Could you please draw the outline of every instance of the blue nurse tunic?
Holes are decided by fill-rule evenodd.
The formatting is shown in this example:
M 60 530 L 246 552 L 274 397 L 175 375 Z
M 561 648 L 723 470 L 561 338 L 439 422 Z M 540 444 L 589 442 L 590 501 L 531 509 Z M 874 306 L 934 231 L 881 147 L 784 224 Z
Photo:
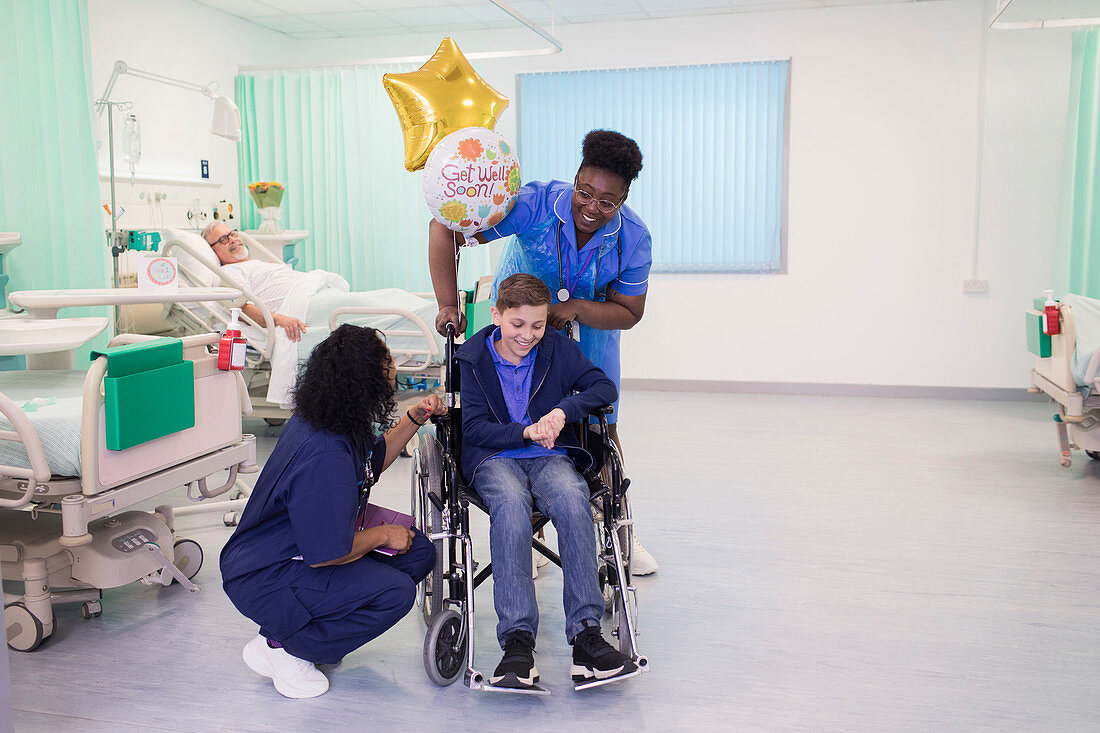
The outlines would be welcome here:
M 333 664 L 397 623 L 412 608 L 416 585 L 432 570 L 436 556 L 431 542 L 418 531 L 408 553 L 389 557 L 374 552 L 345 565 L 316 568 L 310 566 L 343 557 L 351 551 L 362 483 L 381 473 L 386 450 L 384 437 L 379 437 L 364 457 L 347 437 L 312 428 L 308 423 L 293 416 L 287 423 L 250 496 L 238 526 L 220 555 L 224 591 L 242 614 L 259 624 L 262 636 L 280 643 L 291 655 L 315 663 Z
M 535 275 L 549 287 L 554 304 L 559 302 L 558 291 L 564 288 L 570 292 L 570 297 L 600 302 L 606 300 L 608 286 L 627 297 L 647 293 L 649 273 L 652 264 L 651 235 L 644 222 L 627 206 L 621 206 L 610 221 L 594 233 L 588 243 L 578 251 L 571 204 L 573 184 L 555 180 L 548 182 L 531 182 L 521 188 L 514 206 L 503 221 L 482 233 L 489 240 L 514 235 L 500 258 L 490 297 L 494 302 L 499 284 L 510 275 L 520 272 Z M 580 347 L 587 358 L 602 369 L 620 387 L 620 331 L 596 329 L 579 324 Z M 615 422 L 618 411 L 616 401 L 610 421 Z

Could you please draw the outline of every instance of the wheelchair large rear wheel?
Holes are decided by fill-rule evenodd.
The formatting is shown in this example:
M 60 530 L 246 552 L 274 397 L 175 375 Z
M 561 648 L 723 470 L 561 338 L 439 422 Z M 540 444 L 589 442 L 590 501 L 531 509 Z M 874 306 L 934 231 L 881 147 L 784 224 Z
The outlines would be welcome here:
M 418 510 L 416 516 L 417 528 L 426 535 L 443 531 L 441 511 L 428 496 L 432 495 L 441 500 L 442 462 L 441 448 L 435 437 L 425 433 L 421 438 L 416 453 L 417 461 L 413 473 L 414 489 L 418 497 Z M 428 625 L 442 609 L 444 592 L 444 575 L 448 558 L 447 546 L 444 540 L 434 540 L 433 544 L 436 555 L 435 564 L 432 571 L 418 586 L 418 599 L 424 621 Z
M 448 686 L 458 679 L 465 667 L 468 637 L 463 630 L 463 616 L 452 608 L 436 615 L 429 626 L 426 636 L 423 656 L 426 673 L 432 681 L 441 686 Z

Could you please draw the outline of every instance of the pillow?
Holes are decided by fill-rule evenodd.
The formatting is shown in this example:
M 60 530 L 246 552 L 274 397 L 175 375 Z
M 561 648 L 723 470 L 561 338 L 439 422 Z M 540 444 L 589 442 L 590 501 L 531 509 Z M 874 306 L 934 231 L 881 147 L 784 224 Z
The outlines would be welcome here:
M 220 262 L 210 246 L 198 233 L 176 228 L 167 228 L 162 231 L 162 238 L 166 241 L 177 241 L 185 243 L 197 256 L 181 248 L 174 249 L 172 254 L 177 257 L 181 265 L 194 273 L 197 280 L 193 285 L 203 287 L 214 287 L 219 285 L 221 281 L 217 271 L 220 266 Z

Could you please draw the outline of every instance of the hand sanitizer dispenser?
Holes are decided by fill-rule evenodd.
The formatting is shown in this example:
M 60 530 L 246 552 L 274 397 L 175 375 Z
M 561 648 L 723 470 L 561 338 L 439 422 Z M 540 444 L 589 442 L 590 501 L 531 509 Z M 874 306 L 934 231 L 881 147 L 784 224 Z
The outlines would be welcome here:
M 237 308 L 231 308 L 231 320 L 224 335 L 219 341 L 218 356 L 218 369 L 227 371 L 244 369 L 245 363 L 246 341 L 242 338 L 239 320 L 241 309 Z

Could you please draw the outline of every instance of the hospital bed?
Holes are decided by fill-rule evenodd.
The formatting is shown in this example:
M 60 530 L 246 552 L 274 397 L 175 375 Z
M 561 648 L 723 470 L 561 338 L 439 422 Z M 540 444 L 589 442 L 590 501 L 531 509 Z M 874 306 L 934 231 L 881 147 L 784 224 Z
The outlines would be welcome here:
M 435 389 L 439 385 L 443 358 L 442 338 L 428 324 L 433 323 L 436 308 L 433 296 L 392 289 L 373 291 L 342 297 L 337 291 L 316 296 L 317 308 L 311 303 L 307 334 L 298 345 L 297 359 L 277 359 L 276 340 L 281 330 L 273 325 L 270 309 L 233 275 L 223 270 L 209 245 L 195 232 L 170 228 L 163 231 L 163 255 L 177 257 L 181 284 L 197 287 L 220 285 L 240 290 L 243 295 L 233 303 L 216 302 L 172 305 L 166 308 L 165 318 L 175 334 L 224 330 L 229 320 L 229 307 L 252 303 L 262 312 L 266 325 L 262 326 L 243 315 L 244 326 L 242 334 L 248 344 L 244 376 L 255 415 L 274 423 L 288 418 L 291 413 L 285 403 L 268 400 L 271 380 L 284 384 L 292 383 L 299 361 L 341 321 L 374 327 L 383 332 L 396 362 L 400 383 Z M 274 255 L 245 232 L 240 232 L 252 259 L 280 262 Z M 413 390 L 398 396 L 401 402 L 420 398 L 423 390 Z M 368 305 L 348 305 L 347 300 L 375 300 Z
M 79 602 L 85 619 L 102 613 L 102 590 L 137 582 L 166 586 L 175 581 L 191 592 L 199 591 L 191 581 L 202 564 L 202 549 L 196 542 L 176 537 L 172 507 L 160 506 L 150 513 L 132 507 L 185 485 L 192 500 L 214 497 L 231 489 L 240 473 L 256 472 L 254 437 L 241 432 L 241 415 L 250 409 L 239 374 L 219 371 L 208 347 L 218 339 L 216 333 L 169 339 L 127 334 L 116 337 L 107 349 L 95 353 L 87 371 L 56 367 L 65 353 L 98 334 L 107 325 L 107 318 L 55 319 L 41 316 L 72 304 L 133 302 L 151 296 L 107 290 L 12 293 L 15 305 L 34 305 L 34 313 L 4 320 L 5 339 L 0 340 L 0 353 L 34 349 L 16 335 L 33 342 L 45 332 L 47 368 L 0 373 L 0 572 L 7 583 L 22 581 L 22 593 L 4 593 L 7 641 L 14 650 L 31 651 L 54 633 L 54 603 Z M 81 321 L 79 328 L 68 325 L 67 320 Z
M 1100 461 L 1100 339 L 1100 300 L 1067 294 L 1059 304 L 1060 334 L 1049 335 L 1043 334 L 1041 325 L 1043 298 L 1037 298 L 1033 309 L 1027 312 L 1028 348 L 1035 356 L 1035 367 L 1031 370 L 1029 392 L 1047 394 L 1059 407 L 1053 418 L 1058 436 L 1061 466 L 1068 467 L 1072 462 L 1072 450 L 1083 449 L 1090 458 Z

